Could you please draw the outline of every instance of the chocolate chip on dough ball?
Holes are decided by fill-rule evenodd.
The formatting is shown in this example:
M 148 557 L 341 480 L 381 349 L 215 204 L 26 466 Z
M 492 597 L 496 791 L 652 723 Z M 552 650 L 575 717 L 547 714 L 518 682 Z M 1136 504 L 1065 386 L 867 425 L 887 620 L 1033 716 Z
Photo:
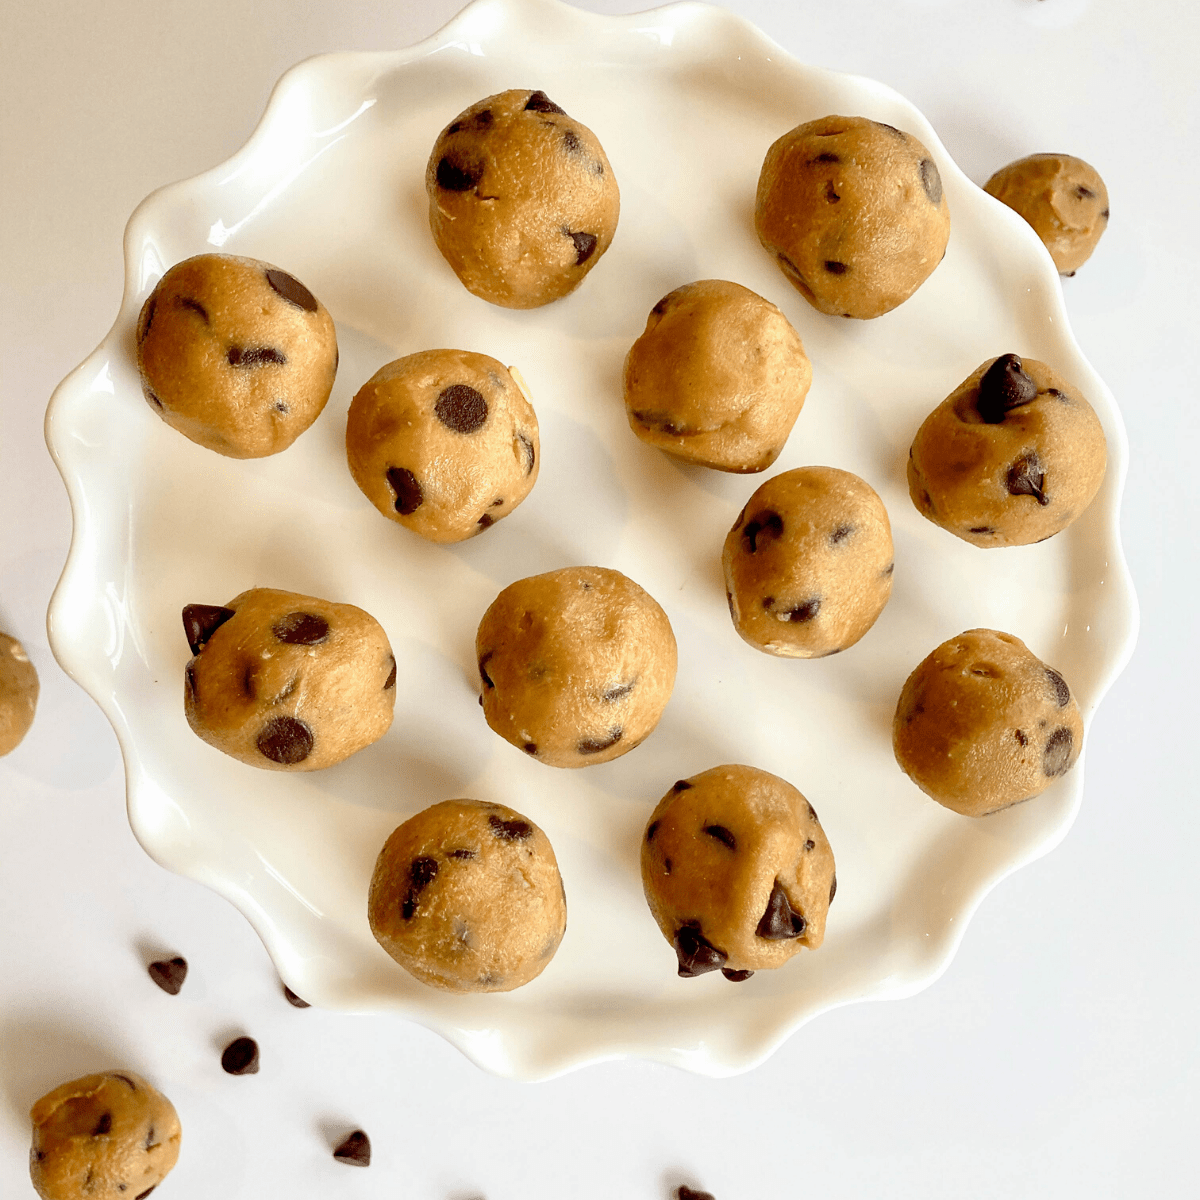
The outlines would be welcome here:
M 918 431 L 911 446 L 907 470 L 910 495 L 917 509 L 932 522 L 978 547 L 1017 546 L 1043 541 L 1064 529 L 1084 511 L 1098 491 L 1106 470 L 1106 441 L 1098 417 L 1082 394 L 1043 362 L 1008 354 L 985 362 L 928 416 Z
M 606 762 L 635 748 L 654 730 L 671 694 L 677 666 L 676 642 L 666 613 L 641 587 L 617 571 L 598 567 L 572 567 L 520 580 L 504 589 L 484 614 L 477 632 L 476 649 L 485 718 L 495 732 L 539 761 L 557 767 L 582 767 Z
M 765 470 L 780 454 L 806 398 L 812 378 L 811 365 L 799 336 L 777 307 L 743 286 L 723 280 L 702 280 L 680 287 L 661 299 L 650 312 L 645 329 L 627 355 L 624 367 L 624 395 L 628 419 L 633 432 L 643 441 L 679 459 L 725 471 L 747 473 Z
M 1032 227 L 1049 251 L 1060 274 L 1072 275 L 1091 255 L 1108 224 L 1109 202 L 1106 186 L 1097 171 L 1083 160 L 1065 154 L 1034 154 L 1009 164 L 994 174 L 984 186 L 984 190 L 1018 213 Z
M 542 306 L 573 291 L 608 249 L 615 232 L 619 211 L 619 193 L 614 173 L 596 136 L 541 92 L 517 89 L 484 98 L 460 114 L 437 138 L 426 169 L 430 224 L 437 247 L 470 293 L 509 309 Z
M 368 908 L 371 931 L 390 956 L 425 985 L 456 992 L 508 992 L 537 978 L 555 954 L 566 928 L 566 901 L 555 856 L 547 836 L 530 820 L 503 805 L 460 799 L 435 804 L 406 821 L 390 835 L 378 858 L 370 885 Z
M 7 634 L 0 633 L 0 756 L 8 754 L 18 746 L 32 725 L 39 693 L 38 676 L 21 643 Z
M 220 254 L 205 254 L 182 261 L 169 269 L 144 303 L 137 326 L 137 359 L 145 397 L 161 418 L 194 442 L 232 458 L 257 458 L 283 451 L 317 419 L 329 398 L 337 368 L 338 352 L 333 321 L 326 309 L 300 281 L 282 269 L 254 259 Z
M 375 374 L 354 397 L 347 417 L 346 446 L 349 466 L 356 483 L 380 512 L 432 542 L 454 543 L 482 532 L 512 512 L 534 487 L 540 464 L 539 424 L 519 374 L 487 355 L 458 350 L 428 350 L 391 362 Z
M 831 467 L 801 467 L 776 476 L 757 489 L 725 539 L 722 561 L 731 616 L 740 637 L 758 649 L 783 657 L 814 658 L 836 653 L 856 643 L 876 621 L 891 594 L 894 560 L 889 518 L 880 497 L 862 478 Z
M 757 768 L 727 764 L 676 783 L 654 809 L 642 840 L 641 867 L 645 896 L 661 932 L 677 953 L 679 976 L 691 977 L 719 969 L 731 980 L 739 983 L 757 970 L 780 967 L 803 948 L 817 949 L 823 942 L 828 909 L 836 891 L 835 858 L 812 806 L 791 783 Z
M 397 665 L 383 628 L 368 614 L 356 607 L 286 591 L 259 588 L 242 593 L 225 606 L 189 605 L 182 611 L 185 632 L 194 656 L 185 671 L 185 711 L 190 726 L 203 741 L 247 764 L 267 769 L 309 771 L 333 765 L 382 737 L 392 723 Z
M 949 238 L 950 216 L 938 168 L 931 154 L 918 139 L 893 127 L 860 117 L 830 116 L 798 126 L 775 142 L 767 152 L 758 183 L 755 222 L 760 241 L 775 257 L 786 278 L 822 313 L 872 319 L 893 309 L 911 296 L 942 260 Z
M 902 688 L 893 722 L 893 748 L 898 764 L 924 792 L 942 805 L 967 816 L 983 816 L 1034 797 L 1074 765 L 1082 745 L 1083 726 L 1079 709 L 1062 674 L 1040 661 L 1015 635 L 975 628 L 943 643 L 916 668 Z
M 33 1186 L 42 1200 L 87 1200 L 92 1197 L 131 1200 L 145 1200 L 177 1163 L 181 1136 L 179 1119 L 170 1101 L 139 1076 L 127 1071 L 92 1074 L 63 1084 L 38 1100 L 30 1110 L 33 1129 L 30 1170 Z

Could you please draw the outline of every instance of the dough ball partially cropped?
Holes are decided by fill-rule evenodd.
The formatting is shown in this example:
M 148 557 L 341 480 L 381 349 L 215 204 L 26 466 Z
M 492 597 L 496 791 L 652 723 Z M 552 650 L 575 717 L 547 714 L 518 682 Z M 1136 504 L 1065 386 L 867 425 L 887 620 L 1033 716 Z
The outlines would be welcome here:
M 893 748 L 898 764 L 925 793 L 944 806 L 968 816 L 983 816 L 1036 796 L 1074 765 L 1082 745 L 1083 727 L 1079 709 L 1062 674 L 1040 661 L 1016 636 L 987 629 L 975 629 L 944 642 L 917 667 L 903 686 L 893 721 Z
M 1106 470 L 1106 441 L 1098 418 L 1083 394 L 1044 363 L 1010 354 L 985 362 L 928 416 L 911 445 L 907 470 L 910 495 L 917 509 L 932 522 L 979 547 L 1015 546 L 1041 542 L 1066 528 L 1083 513 L 1098 491 Z
M 517 89 L 484 98 L 461 113 L 437 138 L 426 171 L 430 226 L 438 248 L 468 291 L 496 305 L 512 308 L 535 308 L 571 293 L 609 248 L 617 226 L 620 196 L 614 173 L 596 136 L 541 92 Z
M 484 531 L 513 511 L 534 487 L 540 464 L 538 421 L 517 372 L 486 355 L 460 350 L 429 350 L 398 359 L 381 368 L 356 394 L 349 409 L 346 436 L 347 459 L 355 482 L 380 512 L 434 543 L 457 542 Z
M 257 588 L 238 595 L 225 606 L 189 605 L 182 610 L 185 633 L 194 656 L 185 671 L 185 712 L 191 729 L 205 742 L 246 764 L 267 769 L 309 771 L 333 765 L 382 737 L 392 723 L 397 667 L 386 634 L 375 619 L 359 608 L 282 590 Z
M 404 822 L 391 834 L 378 858 L 370 886 L 368 909 L 373 934 L 390 956 L 424 984 L 454 992 L 496 992 L 513 990 L 536 978 L 555 955 L 566 928 L 566 898 L 552 846 L 540 828 L 509 807 L 463 799 L 436 804 Z
M 283 451 L 318 418 L 329 397 L 339 361 L 333 319 L 308 288 L 286 271 L 255 259 L 219 254 L 204 254 L 180 262 L 166 272 L 142 307 L 137 328 L 137 359 L 145 397 L 161 418 L 194 442 L 232 458 L 258 458 Z
M 18 746 L 32 725 L 39 693 L 39 683 L 37 673 L 19 641 L 6 634 L 0 633 L 0 756 L 8 754 Z
M 730 981 L 741 982 L 757 970 L 780 967 L 803 948 L 817 949 L 823 942 L 828 909 L 836 891 L 835 858 L 813 808 L 798 790 L 779 777 L 749 766 L 725 765 L 677 782 L 653 810 L 642 841 L 641 866 L 645 897 L 664 936 L 677 952 L 679 976 L 691 977 L 719 969 Z
M 1058 271 L 1071 276 L 1091 256 L 1109 222 L 1109 201 L 1106 186 L 1097 171 L 1082 159 L 1062 154 L 1036 154 L 1015 161 L 997 171 L 984 185 L 983 189 L 1022 216 L 1046 246 Z
M 702 280 L 682 286 L 661 299 L 650 312 L 645 331 L 629 351 L 624 366 L 624 397 L 630 427 L 641 440 L 681 460 L 726 471 L 747 473 L 765 470 L 780 454 L 803 405 L 813 373 L 800 337 L 777 307 L 743 286 L 722 280 Z
M 655 729 L 672 691 L 677 667 L 677 648 L 669 620 L 657 602 L 637 584 L 613 569 L 577 566 L 523 579 L 505 587 L 483 616 L 475 639 L 484 714 L 492 730 L 542 763 L 560 767 L 583 767 L 606 762 L 635 748 Z
M 942 260 L 949 239 L 950 215 L 936 161 L 918 139 L 891 126 L 859 117 L 829 116 L 796 127 L 775 142 L 767 152 L 758 183 L 755 222 L 760 242 L 773 255 L 787 279 L 822 313 L 867 319 L 883 315 L 910 297 Z

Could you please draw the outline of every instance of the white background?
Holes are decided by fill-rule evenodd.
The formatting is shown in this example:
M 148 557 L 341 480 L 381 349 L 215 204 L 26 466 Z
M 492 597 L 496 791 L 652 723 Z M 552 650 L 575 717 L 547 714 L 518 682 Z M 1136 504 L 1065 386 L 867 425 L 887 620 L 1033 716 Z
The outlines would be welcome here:
M 184 1154 L 161 1194 L 178 1200 L 346 1196 L 437 1200 L 664 1199 L 679 1182 L 706 1188 L 720 1200 L 917 1198 L 1182 1196 L 1193 1191 L 1197 1056 L 1197 784 L 1191 762 L 1197 641 L 1191 593 L 1198 575 L 1193 463 L 1200 449 L 1197 316 L 1200 104 L 1195 78 L 1200 22 L 1191 3 L 1087 0 L 729 0 L 724 7 L 743 14 L 802 60 L 883 80 L 917 103 L 972 179 L 1026 153 L 1059 149 L 1088 159 L 1105 175 L 1114 217 L 1097 254 L 1064 288 L 1076 337 L 1121 404 L 1132 448 L 1122 530 L 1143 613 L 1136 656 L 1093 719 L 1082 813 L 1062 847 L 1001 885 L 981 907 L 945 977 L 911 1000 L 843 1009 L 808 1024 L 759 1069 L 718 1082 L 636 1062 L 603 1065 L 536 1086 L 487 1077 L 430 1032 L 386 1018 L 350 1018 L 289 1008 L 251 927 L 224 901 L 152 864 L 128 832 L 118 744 L 97 708 L 56 666 L 45 643 L 44 612 L 70 540 L 67 498 L 42 441 L 42 417 L 51 389 L 105 334 L 122 292 L 121 233 L 129 213 L 150 189 L 222 162 L 248 138 L 281 71 L 314 52 L 398 48 L 429 35 L 458 9 L 458 0 L 411 2 L 50 0 L 40 5 L 7 4 L 0 44 L 0 627 L 24 641 L 43 679 L 38 719 L 25 743 L 0 763 L 0 1198 L 27 1196 L 28 1105 L 61 1080 L 121 1064 L 159 1081 L 184 1119 Z M 262 1044 L 262 1073 L 237 1080 L 220 1072 L 219 1048 L 244 1031 Z M 147 980 L 145 961 L 175 952 L 192 963 L 185 991 L 169 998 Z M 372 1135 L 375 1162 L 363 1172 L 333 1162 L 329 1149 L 356 1125 Z M 578 6 L 611 14 L 638 10 L 638 0 L 591 0 Z

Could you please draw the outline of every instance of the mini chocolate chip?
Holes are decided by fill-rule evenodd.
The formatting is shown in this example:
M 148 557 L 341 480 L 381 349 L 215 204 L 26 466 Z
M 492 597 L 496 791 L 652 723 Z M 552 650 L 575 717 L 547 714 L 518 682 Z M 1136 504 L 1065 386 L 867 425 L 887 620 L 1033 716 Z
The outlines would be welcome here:
M 183 296 L 177 297 L 177 304 L 183 308 L 197 313 L 206 324 L 209 323 L 209 315 L 205 307 L 197 300 L 191 297 Z
M 490 528 L 495 522 L 495 518 L 486 512 L 478 518 L 477 525 L 482 529 Z
M 119 1079 L 126 1083 L 132 1091 L 138 1091 L 137 1086 L 135 1082 L 127 1076 L 121 1073 L 111 1072 L 111 1077 Z
M 283 399 L 277 399 L 272 408 L 283 415 L 286 415 L 290 413 L 290 407 Z
M 240 682 L 242 691 L 246 698 L 252 701 L 256 699 L 256 679 L 258 664 L 253 661 L 249 661 L 244 664 Z
M 423 491 L 414 474 L 406 468 L 389 467 L 386 473 L 387 481 L 397 496 L 393 506 L 402 515 L 411 515 L 423 502 Z
M 660 299 L 653 307 L 651 311 L 653 314 L 662 315 L 666 310 L 675 294 L 673 291 Z
M 984 525 L 984 526 L 969 527 L 968 532 L 975 534 L 994 534 L 996 531 L 994 527 Z
M 46 1158 L 45 1152 L 39 1149 L 35 1151 L 35 1155 L 36 1161 L 42 1161 Z
M 272 625 L 272 632 L 275 638 L 282 643 L 296 645 L 316 645 L 326 641 L 329 633 L 329 622 L 321 615 L 300 611 L 296 611 L 287 614 Z
M 259 1049 L 257 1043 L 252 1038 L 244 1036 L 233 1040 L 224 1050 L 221 1060 L 222 1068 L 231 1075 L 257 1074 L 259 1070 Z
M 478 112 L 472 117 L 471 122 L 474 128 L 481 130 L 486 129 L 491 127 L 494 121 L 494 117 L 491 109 L 483 109 Z
M 668 875 L 672 874 L 672 860 L 668 857 L 664 857 L 664 873 Z
M 152 1185 L 151 1187 L 138 1194 L 135 1198 L 135 1200 L 146 1200 L 156 1189 L 157 1185 Z
M 565 148 L 568 153 L 576 153 L 580 151 L 582 144 L 577 134 L 572 129 L 566 129 L 563 135 L 563 141 Z
M 1046 744 L 1043 757 L 1043 766 L 1044 774 L 1050 777 L 1060 776 L 1068 770 L 1072 763 L 1073 741 L 1072 731 L 1066 727 L 1059 727 L 1051 735 Z
M 940 178 L 940 174 L 935 162 L 929 158 L 923 158 L 920 163 L 920 174 L 923 187 L 931 203 L 936 206 L 940 203 L 943 192 L 942 182 Z
M 881 572 L 882 576 L 888 577 L 894 574 L 894 560 Z
M 676 793 L 691 789 L 694 785 L 689 780 L 678 780 L 673 786 L 672 791 Z
M 157 293 L 151 293 L 144 305 L 140 315 L 139 326 L 136 337 L 136 341 L 140 345 L 148 334 L 154 317 L 157 305 Z
M 676 932 L 673 939 L 678 959 L 678 976 L 686 978 L 694 977 L 721 968 L 727 960 L 727 954 L 715 947 L 705 938 L 697 921 L 690 921 L 684 923 Z
M 705 833 L 721 843 L 731 850 L 736 850 L 737 844 L 735 835 L 727 828 L 718 824 L 713 824 L 703 828 Z
M 318 308 L 318 302 L 309 289 L 289 273 L 276 268 L 271 268 L 266 271 L 267 281 L 273 290 L 287 302 L 306 311 L 315 312 Z
M 489 826 L 494 836 L 501 840 L 508 841 L 524 841 L 533 836 L 533 828 L 527 821 L 520 819 L 507 820 L 492 814 L 488 819 Z
M 829 536 L 829 540 L 831 544 L 835 545 L 843 541 L 856 531 L 854 524 L 840 524 Z
M 438 863 L 430 857 L 419 857 L 413 860 L 410 869 L 410 881 L 407 894 L 402 904 L 402 915 L 405 920 L 410 920 L 415 914 L 420 893 L 436 878 L 439 868 Z
M 486 687 L 490 688 L 494 688 L 495 684 L 487 673 L 485 668 L 488 661 L 493 657 L 494 651 L 488 651 L 478 660 L 478 668 L 481 680 Z
M 642 424 L 652 428 L 657 428 L 669 436 L 688 436 L 695 432 L 690 426 L 676 424 L 673 419 L 662 413 L 634 410 L 632 414 L 634 418 Z
M 809 852 L 815 848 L 815 841 L 812 839 L 807 839 L 804 844 L 804 849 Z
M 1051 502 L 1045 491 L 1045 474 L 1035 451 L 1029 451 L 1014 462 L 1007 473 L 1006 486 L 1009 493 L 1013 495 L 1029 495 L 1035 497 L 1040 506 L 1047 506 Z
M 259 752 L 270 760 L 283 765 L 291 765 L 302 761 L 308 757 L 312 750 L 314 741 L 311 730 L 305 723 L 291 716 L 276 716 L 267 721 L 259 733 L 255 743 Z
M 837 154 L 830 152 L 823 152 L 810 161 L 816 163 L 839 163 L 841 160 Z
M 1033 401 L 1037 395 L 1037 386 L 1024 370 L 1022 361 L 1017 355 L 1009 353 L 998 357 L 981 377 L 976 404 L 977 409 L 984 423 L 997 424 L 1003 421 L 1008 411 Z
M 154 405 L 158 410 L 164 410 L 164 405 L 160 398 L 143 383 L 143 393 L 146 399 Z
M 1110 214 L 1110 210 L 1106 207 L 1100 214 L 1101 217 L 1105 219 L 1109 219 Z
M 822 600 L 818 597 L 813 597 L 786 612 L 790 623 L 806 623 L 816 617 L 820 611 Z
M 1076 185 L 1075 192 L 1078 199 L 1088 199 L 1095 198 L 1096 193 L 1091 189 L 1083 185 Z
M 446 388 L 440 393 L 435 405 L 435 414 L 446 427 L 460 434 L 471 434 L 482 428 L 488 418 L 488 405 L 482 393 L 467 384 L 455 384 Z
M 1028 743 L 1028 737 L 1022 730 L 1018 729 L 1014 731 L 1016 739 L 1021 746 L 1026 746 Z
M 526 469 L 525 474 L 528 475 L 532 473 L 535 463 L 535 448 L 531 439 L 524 432 L 518 432 L 516 435 L 518 441 L 520 442 L 526 458 Z
M 655 820 L 648 825 L 645 836 L 646 843 L 652 841 L 660 825 L 660 821 Z
M 742 534 L 743 541 L 749 553 L 756 553 L 758 549 L 757 539 L 761 536 L 780 537 L 783 531 L 783 520 L 779 514 L 770 509 L 758 514 L 747 523 Z
M 371 1148 L 369 1138 L 363 1130 L 355 1130 L 347 1136 L 343 1142 L 333 1151 L 333 1156 L 336 1160 L 351 1165 L 362 1167 L 369 1167 L 371 1158 Z
M 841 197 L 836 191 L 832 181 L 826 181 L 825 190 L 825 197 L 828 203 L 834 203 L 839 202 Z
M 472 860 L 478 856 L 474 850 L 466 848 L 460 848 L 449 851 L 449 857 L 454 859 L 463 861 Z
M 158 1144 L 155 1139 L 156 1129 L 152 1124 L 148 1129 L 143 1145 L 145 1150 L 148 1152 Z
M 1064 707 L 1070 702 L 1071 696 L 1070 690 L 1065 680 L 1061 674 L 1052 668 L 1047 666 L 1045 671 L 1054 689 L 1058 707 Z
M 536 757 L 538 751 L 537 744 L 533 742 L 527 742 L 523 744 L 522 748 L 528 755 Z
M 714 1196 L 710 1193 L 695 1190 L 682 1184 L 676 1191 L 676 1200 L 715 1200 Z M 727 978 L 732 978 L 736 975 L 740 975 L 743 979 L 754 972 L 747 972 L 743 973 L 723 971 Z
M 290 1005 L 299 1009 L 305 1009 L 312 1006 L 304 1000 L 285 984 L 283 986 L 285 998 Z
M 564 110 L 548 98 L 542 90 L 535 90 L 531 94 L 525 106 L 525 111 L 556 113 L 565 115 Z
M 807 923 L 803 915 L 795 911 L 790 904 L 786 891 L 780 881 L 776 879 L 764 913 L 756 929 L 756 936 L 768 940 L 788 940 L 800 937 L 805 933 Z
M 1060 273 L 1064 276 L 1062 277 L 1072 278 L 1076 275 L 1076 271 L 1072 269 L 1072 271 Z
M 234 610 L 225 607 L 194 604 L 183 607 L 182 618 L 186 637 L 193 654 L 199 654 L 203 647 L 219 627 L 235 615 Z
M 886 123 L 875 121 L 874 123 L 878 126 L 889 131 L 893 134 L 902 138 L 907 137 L 904 133 L 896 127 Z
M 829 903 L 831 904 L 835 896 L 837 889 L 837 881 L 836 874 L 832 877 L 829 894 Z
M 454 192 L 465 192 L 477 186 L 485 170 L 485 162 L 481 159 L 468 162 L 456 155 L 448 154 L 442 157 L 438 164 L 435 174 L 437 185 L 444 190 Z
M 755 974 L 753 970 L 733 970 L 726 968 L 722 968 L 722 974 L 728 980 L 735 983 L 745 981 Z
M 397 676 L 397 663 L 394 655 L 389 654 L 389 659 L 391 664 L 389 673 L 383 686 L 383 690 L 387 691 L 395 687 Z
M 564 233 L 572 239 L 577 254 L 576 265 L 582 265 L 591 257 L 595 250 L 598 240 L 597 235 L 586 232 L 573 232 L 565 228 Z
M 504 501 L 504 497 L 499 497 L 491 502 L 490 507 L 498 507 L 503 505 Z
M 577 751 L 582 755 L 589 755 L 599 753 L 611 747 L 621 740 L 623 736 L 623 728 L 619 726 L 613 726 L 606 735 L 598 738 L 583 738 L 577 744 Z
M 806 806 L 808 810 L 811 819 L 818 820 L 817 814 L 814 808 L 810 802 L 806 802 Z
M 626 684 L 614 686 L 602 693 L 601 699 L 607 703 L 614 703 L 622 699 L 630 694 L 636 686 L 637 679 Z
M 105 1135 L 111 1131 L 112 1121 L 111 1113 L 105 1112 L 99 1119 L 91 1134 L 92 1138 Z
M 271 347 L 257 347 L 245 349 L 234 346 L 227 351 L 227 360 L 231 366 L 248 367 L 254 367 L 270 364 L 285 364 L 287 360 L 283 353 Z
M 833 260 L 825 260 L 824 267 L 827 272 L 838 275 L 846 273 L 848 269 L 848 265 L 842 262 Z
M 163 990 L 171 995 L 177 995 L 181 989 L 187 975 L 188 967 L 187 960 L 179 955 L 168 960 L 155 961 L 149 964 L 147 970 L 152 980 Z

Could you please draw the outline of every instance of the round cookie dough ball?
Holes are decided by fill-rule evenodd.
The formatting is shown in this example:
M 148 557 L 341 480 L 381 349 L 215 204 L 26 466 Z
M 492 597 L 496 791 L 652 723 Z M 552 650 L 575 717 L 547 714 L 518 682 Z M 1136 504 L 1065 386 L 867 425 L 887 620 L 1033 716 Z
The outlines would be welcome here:
M 430 350 L 408 356 L 383 366 L 356 394 L 349 409 L 346 436 L 347 461 L 356 483 L 379 511 L 434 543 L 457 542 L 481 532 L 512 512 L 534 487 L 540 463 L 538 423 L 518 372 L 485 355 L 459 350 Z
M 382 626 L 360 608 L 286 591 L 259 588 L 242 593 L 223 607 L 193 604 L 183 609 L 183 624 L 194 656 L 186 667 L 184 697 L 188 724 L 202 740 L 248 765 L 275 770 L 311 771 L 335 764 L 382 737 L 392 723 L 397 664 Z
M 823 941 L 828 908 L 836 890 L 834 855 L 813 808 L 798 790 L 779 777 L 749 766 L 725 765 L 677 782 L 655 808 L 642 841 L 641 866 L 645 895 L 657 924 L 678 955 L 678 975 L 691 977 L 720 968 L 727 979 L 740 983 L 756 970 L 780 967 L 804 946 L 816 950 Z
M 978 547 L 1015 546 L 1043 541 L 1064 529 L 1084 511 L 1100 487 L 1106 469 L 1106 442 L 1098 417 L 1082 394 L 1044 363 L 1008 354 L 984 363 L 928 416 L 911 445 L 907 470 L 910 495 L 917 509 L 932 522 Z
M 778 308 L 745 287 L 722 280 L 701 280 L 676 289 L 658 302 L 649 315 L 645 331 L 629 351 L 624 366 L 624 399 L 631 430 L 643 441 L 683 461 L 731 472 L 750 473 L 764 470 L 778 458 L 803 405 L 813 373 L 801 339 Z
M 768 480 L 752 496 L 725 539 L 722 561 L 731 616 L 739 636 L 756 648 L 781 657 L 814 658 L 834 654 L 855 644 L 875 622 L 891 594 L 894 560 L 889 518 L 879 495 L 859 477 L 833 467 L 796 468 Z
M 19 641 L 6 634 L 0 633 L 0 756 L 8 754 L 18 746 L 32 725 L 39 693 L 39 683 L 37 673 Z
M 893 721 L 893 748 L 898 764 L 924 792 L 943 805 L 967 816 L 984 816 L 1037 795 L 1074 765 L 1082 744 L 1083 725 L 1077 705 L 1063 676 L 1034 656 L 1016 636 L 987 629 L 975 629 L 944 642 L 917 667 L 903 686 Z
M 619 215 L 619 192 L 613 171 L 596 136 L 540 91 L 517 89 L 484 98 L 460 114 L 437 138 L 426 171 L 430 224 L 438 248 L 468 291 L 494 304 L 511 308 L 534 308 L 573 292 L 610 246 Z
M 178 263 L 167 271 L 143 305 L 137 325 L 137 358 L 144 394 L 159 416 L 194 442 L 232 458 L 258 458 L 286 450 L 321 414 L 330 394 L 339 362 L 334 322 L 325 308 L 301 282 L 285 271 L 256 259 L 208 253 Z
M 671 694 L 677 667 L 676 642 L 666 613 L 646 591 L 616 570 L 597 567 L 573 567 L 523 579 L 505 588 L 485 613 L 477 630 L 476 645 L 485 718 L 494 732 L 546 765 L 581 768 L 609 761 L 635 748 L 654 730 Z
M 516 811 L 498 804 L 461 799 L 436 804 L 406 821 L 391 834 L 378 858 L 370 886 L 368 913 L 373 934 L 390 956 L 425 985 L 456 992 L 508 992 L 535 979 L 554 956 L 566 928 L 566 899 L 554 852 L 544 832 Z
M 34 1103 L 31 1113 L 33 1133 L 29 1167 L 34 1188 L 43 1200 L 144 1200 L 175 1166 L 179 1153 L 181 1134 L 179 1119 L 170 1101 L 143 1079 L 129 1071 L 93 1074 L 61 1085 Z
M 941 261 L 949 238 L 950 216 L 937 165 L 927 149 L 914 137 L 891 126 L 859 117 L 830 116 L 798 126 L 775 142 L 767 152 L 758 183 L 755 222 L 760 242 L 773 254 L 786 277 L 816 309 L 826 314 L 871 319 L 890 311 L 911 296 Z
M 1083 160 L 1064 154 L 1036 154 L 1018 160 L 997 171 L 984 186 L 984 190 L 1018 213 L 1032 227 L 1049 251 L 1060 274 L 1072 275 L 1091 255 L 1108 224 L 1109 204 L 1107 188 L 1097 171 Z

